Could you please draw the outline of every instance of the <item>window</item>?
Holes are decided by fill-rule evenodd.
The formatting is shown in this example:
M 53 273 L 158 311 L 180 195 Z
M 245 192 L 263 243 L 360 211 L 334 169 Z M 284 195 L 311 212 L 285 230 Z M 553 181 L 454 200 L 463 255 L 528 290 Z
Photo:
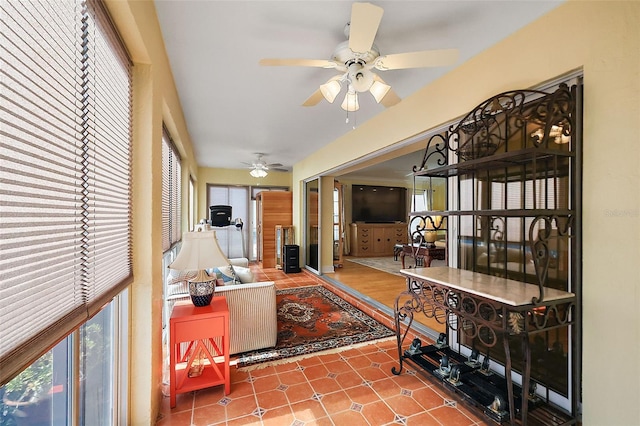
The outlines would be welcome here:
M 127 323 L 121 320 L 127 317 L 121 312 L 127 304 L 127 289 L 112 302 L 72 334 L 58 344 L 2 388 L 0 402 L 0 425 L 11 425 L 18 424 L 59 425 L 72 424 L 73 386 L 79 386 L 79 424 L 95 424 L 106 425 L 126 423 L 126 390 Z M 73 356 L 76 343 L 79 348 L 79 357 Z M 120 375 L 114 378 L 115 373 Z
M 62 2 L 0 2 L 0 68 L 2 75 L 0 79 L 0 151 L 2 158 L 0 169 L 0 253 L 0 324 L 0 393 L 18 399 L 28 397 L 37 416 L 47 424 L 83 423 L 82 419 L 91 418 L 94 424 L 112 424 L 121 421 L 112 409 L 120 404 L 112 398 L 117 384 L 116 357 L 122 349 L 118 324 L 127 317 L 118 310 L 118 316 L 110 310 L 126 302 L 125 291 L 132 279 L 131 250 L 131 72 L 127 55 L 100 2 L 78 0 Z M 26 416 L 27 407 L 18 401 L 18 405 L 0 407 L 0 424 L 13 415 Z M 98 390 L 107 412 L 92 408 L 90 392 Z
M 180 157 L 170 136 L 166 128 L 163 129 L 162 148 L 162 230 L 163 252 L 169 250 L 172 245 L 181 240 L 182 233 L 181 226 L 181 213 L 182 175 Z
M 249 218 L 249 188 L 241 186 L 222 186 L 208 185 L 207 196 L 208 208 L 213 205 L 227 205 L 232 207 L 232 221 L 238 218 L 243 222 L 243 228 L 231 227 L 215 227 L 216 235 L 221 248 L 228 258 L 248 257 L 246 250 L 246 224 Z M 207 211 L 208 219 L 210 219 L 210 213 Z

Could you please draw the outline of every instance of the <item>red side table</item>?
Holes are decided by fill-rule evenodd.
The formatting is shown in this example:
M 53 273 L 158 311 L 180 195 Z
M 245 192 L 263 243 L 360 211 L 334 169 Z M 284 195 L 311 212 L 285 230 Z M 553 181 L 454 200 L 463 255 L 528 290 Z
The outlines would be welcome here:
M 213 298 L 210 306 L 196 307 L 190 302 L 176 304 L 173 309 L 170 320 L 170 406 L 175 408 L 177 394 L 223 384 L 225 385 L 225 394 L 230 394 L 229 357 L 229 312 L 225 296 L 218 296 Z M 189 377 L 188 373 L 194 362 L 198 359 L 197 355 L 201 350 L 203 355 L 204 367 L 200 376 L 194 377 Z

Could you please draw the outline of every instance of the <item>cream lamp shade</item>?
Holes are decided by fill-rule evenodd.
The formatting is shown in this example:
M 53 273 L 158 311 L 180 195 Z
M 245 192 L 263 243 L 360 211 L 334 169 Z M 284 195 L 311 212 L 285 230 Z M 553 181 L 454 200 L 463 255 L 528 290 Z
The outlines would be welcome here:
M 211 277 L 205 270 L 229 264 L 229 261 L 220 248 L 217 240 L 215 231 L 202 231 L 198 232 L 184 232 L 181 248 L 176 258 L 169 266 L 170 269 L 185 271 L 197 271 L 197 275 L 187 280 L 189 284 L 189 291 L 195 306 L 205 306 L 210 303 L 215 289 L 215 283 L 216 277 Z

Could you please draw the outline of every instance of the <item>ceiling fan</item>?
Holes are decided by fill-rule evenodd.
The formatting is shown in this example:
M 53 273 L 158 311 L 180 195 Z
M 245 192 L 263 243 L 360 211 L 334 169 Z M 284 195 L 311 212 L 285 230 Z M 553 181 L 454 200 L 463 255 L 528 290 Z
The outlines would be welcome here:
M 251 176 L 258 178 L 266 177 L 269 170 L 282 171 L 289 171 L 285 168 L 281 168 L 284 166 L 280 163 L 274 163 L 268 164 L 262 159 L 265 154 L 261 153 L 255 153 L 257 159 L 251 163 L 243 162 L 245 164 L 252 170 L 250 172 Z
M 302 66 L 335 69 L 341 73 L 333 76 L 304 102 L 302 106 L 315 106 L 323 98 L 332 104 L 344 84 L 347 88 L 345 97 L 341 107 L 347 111 L 355 111 L 359 109 L 357 93 L 370 92 L 376 101 L 387 107 L 397 104 L 401 99 L 378 75 L 373 72 L 374 68 L 381 71 L 390 70 L 442 66 L 451 65 L 457 61 L 458 55 L 457 49 L 430 50 L 385 55 L 381 55 L 374 41 L 383 13 L 383 9 L 370 3 L 353 3 L 350 22 L 345 26 L 345 35 L 349 40 L 338 44 L 330 60 L 306 59 L 263 59 L 258 63 L 265 66 Z

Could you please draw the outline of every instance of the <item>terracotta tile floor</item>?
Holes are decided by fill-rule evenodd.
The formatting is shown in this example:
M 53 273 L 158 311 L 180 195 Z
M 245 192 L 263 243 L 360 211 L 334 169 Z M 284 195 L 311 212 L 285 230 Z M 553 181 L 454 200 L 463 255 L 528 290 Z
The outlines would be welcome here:
M 170 410 L 168 396 L 163 398 L 158 426 L 245 425 L 309 426 L 314 425 L 448 425 L 476 425 L 485 423 L 453 399 L 436 384 L 422 377 L 414 371 L 405 369 L 400 376 L 391 374 L 391 368 L 397 365 L 397 350 L 394 337 L 383 341 L 346 349 L 338 353 L 321 354 L 303 359 L 259 368 L 231 369 L 231 394 L 224 395 L 223 386 L 177 395 L 177 406 Z M 322 284 L 378 320 L 392 327 L 391 318 L 361 303 L 310 273 L 286 274 L 276 269 L 262 269 L 251 266 L 258 281 L 275 280 L 277 288 Z

